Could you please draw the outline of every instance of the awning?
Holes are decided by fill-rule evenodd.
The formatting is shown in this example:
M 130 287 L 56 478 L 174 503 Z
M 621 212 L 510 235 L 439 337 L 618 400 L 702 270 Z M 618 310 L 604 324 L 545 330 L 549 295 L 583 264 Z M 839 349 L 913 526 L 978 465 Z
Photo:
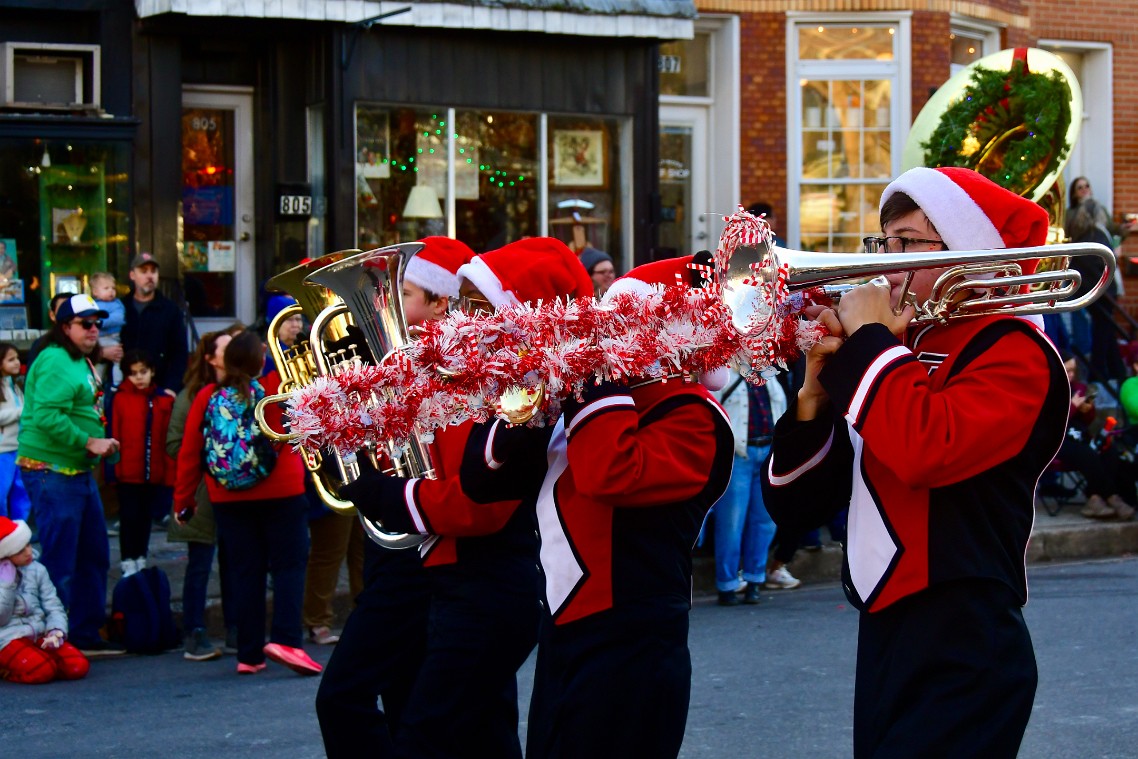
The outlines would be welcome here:
M 362 0 L 135 0 L 136 12 L 142 18 L 166 14 L 183 14 L 191 16 L 290 19 L 356 24 L 410 6 L 411 11 L 390 16 L 379 22 L 386 26 L 402 26 L 540 33 L 598 37 L 635 37 L 665 39 L 690 39 L 693 35 L 693 22 L 696 12 L 694 0 L 468 0 L 401 2 L 370 2 Z

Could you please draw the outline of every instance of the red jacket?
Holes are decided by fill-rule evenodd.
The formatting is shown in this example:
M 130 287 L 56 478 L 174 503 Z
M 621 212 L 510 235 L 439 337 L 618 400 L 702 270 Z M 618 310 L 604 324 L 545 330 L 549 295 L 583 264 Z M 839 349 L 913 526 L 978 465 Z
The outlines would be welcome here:
M 198 393 L 193 402 L 186 421 L 184 438 L 178 455 L 174 505 L 176 511 L 194 506 L 197 488 L 204 474 L 211 503 L 278 499 L 300 495 L 305 491 L 305 469 L 300 457 L 289 445 L 280 445 L 275 465 L 269 476 L 251 488 L 237 491 L 227 490 L 204 470 L 202 453 L 204 446 L 203 430 L 205 409 L 215 389 L 216 384 L 209 384 Z M 259 379 L 267 395 L 275 394 L 279 389 L 280 375 L 275 371 Z M 283 430 L 280 404 L 274 404 L 266 411 L 266 420 L 274 429 Z
M 114 468 L 116 478 L 122 483 L 141 484 L 146 483 L 171 486 L 175 483 L 175 461 L 165 451 L 165 441 L 175 398 L 153 384 L 148 390 L 139 390 L 129 380 L 121 383 L 114 395 L 111 436 L 119 441 L 121 446 L 120 459 Z

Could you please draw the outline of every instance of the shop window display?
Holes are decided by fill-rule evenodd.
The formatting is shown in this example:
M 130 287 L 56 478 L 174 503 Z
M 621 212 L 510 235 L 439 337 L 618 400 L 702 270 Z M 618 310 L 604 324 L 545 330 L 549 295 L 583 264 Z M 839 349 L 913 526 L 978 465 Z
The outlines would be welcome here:
M 0 258 L 0 339 L 22 342 L 30 338 L 26 330 L 47 327 L 46 306 L 53 291 L 85 292 L 90 274 L 110 270 L 120 282 L 125 282 L 129 245 L 129 188 L 130 142 L 58 139 L 0 139 Z

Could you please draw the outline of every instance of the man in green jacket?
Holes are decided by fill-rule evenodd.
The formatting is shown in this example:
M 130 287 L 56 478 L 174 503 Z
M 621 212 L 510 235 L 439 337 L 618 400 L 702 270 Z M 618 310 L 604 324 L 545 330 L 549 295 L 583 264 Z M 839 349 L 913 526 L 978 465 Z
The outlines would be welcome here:
M 106 315 L 88 295 L 74 295 L 60 304 L 46 346 L 29 371 L 25 391 L 25 403 L 18 443 L 17 459 L 30 498 L 42 549 L 40 561 L 46 566 L 61 599 L 68 608 L 72 643 L 90 656 L 122 651 L 101 638 L 99 630 L 104 625 L 109 549 L 104 512 L 93 471 L 101 459 L 114 456 L 119 450 L 119 441 L 106 437 L 102 393 L 91 355 L 97 350 L 100 321 Z

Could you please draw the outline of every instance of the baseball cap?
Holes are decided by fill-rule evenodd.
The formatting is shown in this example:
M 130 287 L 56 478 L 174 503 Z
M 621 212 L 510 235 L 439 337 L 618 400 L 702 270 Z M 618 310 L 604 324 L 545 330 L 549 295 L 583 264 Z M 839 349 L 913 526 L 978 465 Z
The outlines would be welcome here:
M 96 316 L 101 319 L 109 316 L 108 312 L 99 308 L 95 301 L 87 294 L 79 294 L 72 296 L 60 304 L 56 311 L 56 322 L 62 325 L 76 318 Z
M 130 267 L 131 269 L 135 269 L 147 264 L 152 264 L 157 267 L 160 267 L 159 261 L 149 252 L 141 252 L 132 259 Z

